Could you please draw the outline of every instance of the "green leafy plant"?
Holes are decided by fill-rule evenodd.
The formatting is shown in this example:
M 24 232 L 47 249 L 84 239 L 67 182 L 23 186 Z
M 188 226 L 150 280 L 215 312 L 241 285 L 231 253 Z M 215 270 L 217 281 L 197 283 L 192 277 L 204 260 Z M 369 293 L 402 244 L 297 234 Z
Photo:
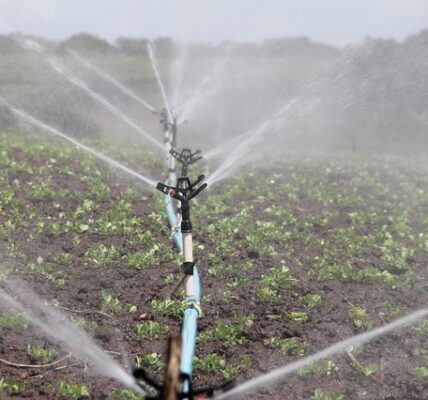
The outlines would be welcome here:
M 3 394 L 7 394 L 16 395 L 22 393 L 25 389 L 25 384 L 20 382 L 19 382 L 14 378 L 8 381 L 3 377 L 0 377 L 0 395 Z
M 426 367 L 417 367 L 413 369 L 413 373 L 416 377 L 421 378 L 427 378 L 428 376 L 428 368 Z
M 307 343 L 296 338 L 278 339 L 280 338 L 271 338 L 270 342 L 271 346 L 279 350 L 284 353 L 291 355 L 302 356 L 306 354 L 310 350 L 311 346 Z
M 28 327 L 29 323 L 28 319 L 26 318 L 24 314 L 12 310 L 4 312 L 0 316 L 0 328 L 8 327 L 12 327 L 16 326 L 21 327 L 25 329 Z
M 224 378 L 229 379 L 235 377 L 239 373 L 241 373 L 247 370 L 251 367 L 251 362 L 249 358 L 244 356 L 240 357 L 239 356 L 238 365 L 234 366 L 228 364 L 225 359 L 222 358 L 215 353 L 211 353 L 202 358 L 203 359 L 194 358 L 194 363 L 195 369 L 206 372 L 223 375 Z
M 169 299 L 164 300 L 152 300 L 150 304 L 153 310 L 158 312 L 162 315 L 167 316 L 171 316 L 176 318 L 181 317 L 186 307 L 186 301 L 180 301 Z
M 155 352 L 147 354 L 143 355 L 137 355 L 136 358 L 136 362 L 138 367 L 150 367 L 156 371 L 165 369 L 165 364 L 161 359 L 160 355 Z
M 136 328 L 136 332 L 139 339 L 142 340 L 146 339 L 151 340 L 159 338 L 165 335 L 169 332 L 169 328 L 167 325 L 163 325 L 155 321 L 148 321 L 143 323 L 137 324 Z
M 34 345 L 29 344 L 27 347 L 27 352 L 30 357 L 36 360 L 40 360 L 44 363 L 48 363 L 54 360 L 58 355 L 58 354 L 57 350 L 51 347 L 46 348 Z
M 60 380 L 57 382 L 57 386 L 60 392 L 65 396 L 70 398 L 74 400 L 79 400 L 90 396 L 90 393 L 88 387 L 84 385 L 80 384 L 75 384 L 69 383 L 64 380 Z
M 200 333 L 199 338 L 202 341 L 217 340 L 230 345 L 240 345 L 246 343 L 246 339 L 242 336 L 245 328 L 243 325 L 224 324 L 220 321 L 216 321 L 214 328 L 210 330 Z
M 345 399 L 344 395 L 340 394 L 341 393 L 335 391 L 327 394 L 323 390 L 319 389 L 315 389 L 313 396 L 312 395 L 311 400 L 345 400 Z
M 109 395 L 108 400 L 144 400 L 144 397 L 138 394 L 131 390 L 127 389 L 116 389 Z

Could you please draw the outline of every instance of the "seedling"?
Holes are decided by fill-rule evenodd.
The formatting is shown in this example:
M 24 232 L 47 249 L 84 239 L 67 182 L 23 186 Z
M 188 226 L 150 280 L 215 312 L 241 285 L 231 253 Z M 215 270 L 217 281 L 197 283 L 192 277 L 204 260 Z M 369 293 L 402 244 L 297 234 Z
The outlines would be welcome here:
M 169 326 L 161 324 L 155 321 L 148 321 L 148 322 L 137 324 L 136 328 L 136 332 L 139 339 L 142 340 L 146 339 L 151 340 L 164 336 L 169 332 Z
M 74 400 L 79 400 L 90 396 L 90 393 L 88 387 L 84 385 L 76 384 L 72 384 L 67 382 L 63 380 L 59 380 L 57 385 L 61 393 L 67 397 L 69 397 Z
M 316 389 L 313 396 L 312 395 L 311 400 L 345 400 L 345 396 L 335 391 L 328 394 L 323 391 L 320 389 Z
M 27 352 L 30 357 L 36 360 L 39 360 L 43 362 L 43 363 L 47 363 L 52 361 L 57 357 L 58 353 L 55 348 L 46 348 L 38 346 L 28 345 L 27 348 Z

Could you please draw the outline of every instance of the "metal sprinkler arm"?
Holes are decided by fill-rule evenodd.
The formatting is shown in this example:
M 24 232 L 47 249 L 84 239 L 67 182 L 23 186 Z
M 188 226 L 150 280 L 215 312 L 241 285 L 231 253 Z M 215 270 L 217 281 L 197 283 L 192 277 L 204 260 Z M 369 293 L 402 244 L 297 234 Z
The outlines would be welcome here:
M 156 187 L 158 190 L 171 197 L 184 203 L 188 203 L 192 199 L 197 196 L 200 192 L 208 186 L 208 184 L 204 183 L 198 187 L 197 186 L 205 179 L 205 175 L 199 175 L 197 180 L 191 184 L 189 177 L 182 177 L 178 178 L 177 183 L 175 187 L 159 182 Z

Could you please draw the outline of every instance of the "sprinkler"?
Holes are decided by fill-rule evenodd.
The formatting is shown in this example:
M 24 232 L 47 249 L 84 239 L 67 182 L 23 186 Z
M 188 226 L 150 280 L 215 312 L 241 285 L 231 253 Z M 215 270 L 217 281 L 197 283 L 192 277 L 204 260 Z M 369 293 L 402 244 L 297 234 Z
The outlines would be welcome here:
M 173 149 L 170 150 L 170 153 L 174 159 L 182 164 L 182 168 L 181 175 L 182 177 L 186 177 L 188 173 L 188 167 L 192 164 L 198 161 L 204 157 L 201 155 L 201 150 L 196 150 L 196 152 L 192 153 L 191 149 L 185 148 L 180 153 Z
M 164 129 L 164 132 L 168 131 L 169 127 L 169 119 L 167 110 L 165 108 L 161 110 L 159 114 L 159 121 L 162 125 Z
M 187 304 L 184 314 L 181 333 L 181 338 L 174 337 L 170 338 L 168 348 L 168 363 L 165 375 L 165 381 L 163 385 L 157 383 L 142 369 L 134 370 L 134 376 L 140 383 L 141 387 L 145 388 L 149 387 L 157 393 L 151 399 L 174 400 L 199 400 L 208 398 L 213 396 L 215 392 L 224 392 L 232 388 L 233 384 L 229 381 L 220 385 L 201 389 L 194 389 L 192 385 L 192 362 L 195 350 L 197 330 L 197 318 L 203 314 L 200 306 L 201 290 L 199 276 L 196 266 L 196 261 L 193 256 L 193 229 L 190 212 L 190 200 L 194 198 L 207 187 L 207 183 L 202 183 L 205 175 L 201 175 L 192 183 L 187 176 L 179 177 L 175 186 L 169 185 L 159 182 L 156 188 L 169 197 L 180 201 L 182 218 L 180 224 L 182 236 L 183 257 L 182 270 L 184 274 L 185 300 Z M 179 154 L 185 153 L 185 160 L 189 161 L 191 156 L 199 153 L 192 154 L 189 149 Z
M 197 328 L 197 319 L 203 314 L 200 306 L 201 288 L 198 271 L 196 265 L 196 261 L 193 257 L 193 228 L 190 216 L 190 201 L 207 187 L 207 183 L 203 183 L 204 175 L 200 175 L 194 183 L 186 176 L 179 177 L 175 186 L 169 185 L 159 182 L 156 188 L 167 196 L 179 201 L 181 205 L 181 221 L 180 225 L 182 237 L 183 259 L 182 270 L 184 275 L 185 300 L 187 305 L 185 310 L 181 332 L 181 338 L 171 338 L 169 342 L 168 363 L 164 384 L 160 385 L 150 378 L 144 370 L 140 369 L 134 371 L 134 376 L 157 392 L 153 399 L 173 400 L 184 399 L 194 400 L 206 398 L 213 395 L 215 391 L 224 391 L 231 388 L 231 381 L 218 386 L 194 390 L 192 384 L 192 362 L 195 351 Z M 183 160 L 189 161 L 198 152 L 193 154 L 188 148 L 178 155 L 184 154 Z

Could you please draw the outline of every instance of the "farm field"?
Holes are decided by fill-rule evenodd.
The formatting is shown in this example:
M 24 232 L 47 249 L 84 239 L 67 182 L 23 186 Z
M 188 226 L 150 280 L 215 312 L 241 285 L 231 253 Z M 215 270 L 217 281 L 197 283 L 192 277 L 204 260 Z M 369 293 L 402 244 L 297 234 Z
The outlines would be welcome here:
M 428 296 L 428 172 L 422 159 L 345 156 L 306 157 L 292 154 L 262 167 L 250 169 L 203 192 L 191 205 L 195 236 L 195 254 L 203 281 L 203 316 L 200 320 L 195 365 L 194 386 L 199 387 L 230 379 L 242 382 L 358 333 L 368 331 L 427 304 Z M 5 132 L 0 135 L 0 250 L 2 257 L 0 277 L 22 281 L 92 335 L 98 344 L 124 365 L 142 365 L 160 380 L 165 366 L 166 336 L 179 330 L 183 306 L 180 290 L 170 295 L 180 275 L 181 260 L 172 247 L 162 195 L 113 170 L 66 143 L 44 136 Z M 428 397 L 428 319 L 342 355 L 310 366 L 256 394 L 252 398 L 285 398 L 327 400 L 354 399 L 423 399 Z M 139 399 L 137 395 L 114 382 L 97 376 L 40 332 L 23 315 L 3 308 L 0 317 L 0 398 L 63 399 Z M 128 146 L 104 146 L 103 152 L 157 179 L 164 180 L 164 161 L 160 154 Z M 27 366 L 49 364 L 65 358 L 60 363 L 43 368 Z M 190 177 L 198 175 L 197 166 L 190 173 Z

